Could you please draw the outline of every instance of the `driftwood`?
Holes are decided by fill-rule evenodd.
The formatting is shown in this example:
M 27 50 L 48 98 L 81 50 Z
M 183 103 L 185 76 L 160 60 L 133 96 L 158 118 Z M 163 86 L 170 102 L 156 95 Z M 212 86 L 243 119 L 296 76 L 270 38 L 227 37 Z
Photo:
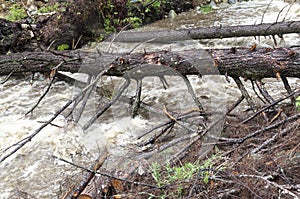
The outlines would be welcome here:
M 16 74 L 27 72 L 49 72 L 60 63 L 63 62 L 57 71 L 81 72 L 94 75 L 105 69 L 109 66 L 112 66 L 105 75 L 118 76 L 122 76 L 126 75 L 130 78 L 137 79 L 147 76 L 182 75 L 211 75 L 218 74 L 236 77 L 241 77 L 249 79 L 258 79 L 272 77 L 277 77 L 282 74 L 285 77 L 300 77 L 300 47 L 292 48 L 277 48 L 273 49 L 269 48 L 252 49 L 240 48 L 222 49 L 200 50 L 193 50 L 178 52 L 168 51 L 126 54 L 93 53 L 81 51 L 47 52 L 13 53 L 13 54 L 0 56 L 0 75 Z

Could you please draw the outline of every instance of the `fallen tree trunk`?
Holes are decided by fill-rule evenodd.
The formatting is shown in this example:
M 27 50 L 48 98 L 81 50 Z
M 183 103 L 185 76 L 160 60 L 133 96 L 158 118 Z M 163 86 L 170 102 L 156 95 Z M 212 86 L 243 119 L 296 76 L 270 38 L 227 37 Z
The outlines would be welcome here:
M 199 39 L 215 39 L 239 37 L 256 36 L 260 36 L 279 35 L 293 33 L 300 33 L 300 21 L 291 21 L 289 22 L 285 22 L 269 23 L 254 25 L 249 25 L 218 27 L 212 27 L 191 29 L 171 30 L 164 30 L 143 32 L 131 31 L 126 31 L 119 35 L 114 35 L 108 39 L 120 42 L 142 42 L 146 41 L 153 42 L 169 42 L 182 40 Z
M 16 74 L 27 72 L 49 72 L 55 67 L 60 64 L 59 71 L 80 72 L 95 75 L 108 67 L 111 67 L 105 75 L 118 76 L 127 76 L 133 79 L 138 79 L 147 76 L 180 75 L 214 75 L 218 74 L 236 77 L 243 77 L 249 79 L 258 79 L 272 77 L 276 77 L 280 74 L 286 77 L 300 77 L 300 47 L 292 48 L 278 48 L 274 49 L 268 48 L 253 49 L 239 48 L 202 50 L 198 49 L 177 52 L 167 51 L 127 54 L 117 54 L 77 51 L 51 52 L 41 52 L 19 53 L 0 56 L 0 75 Z
M 90 27 L 81 24 L 94 24 L 93 18 L 96 18 L 92 16 L 87 19 L 77 19 L 76 23 L 67 23 L 56 17 L 51 18 L 55 21 L 51 21 L 41 27 L 38 26 L 34 28 L 32 24 L 23 24 L 16 22 L 10 22 L 0 18 L 0 28 L 4 30 L 0 35 L 4 40 L 4 42 L 0 44 L 0 54 L 6 54 L 8 51 L 15 52 L 28 50 L 33 51 L 37 48 L 36 43 L 36 38 L 40 37 L 46 46 L 50 46 L 55 47 L 61 44 L 68 44 L 72 47 L 76 42 L 79 47 L 91 39 L 91 30 L 82 29 L 82 27 Z M 289 22 L 280 22 L 255 25 L 248 25 L 220 27 L 212 27 L 191 29 L 173 30 L 165 30 L 144 32 L 134 31 L 125 31 L 121 34 L 113 35 L 106 41 L 131 42 L 170 42 L 182 40 L 199 39 L 206 39 L 229 38 L 236 37 L 280 35 L 300 32 L 300 21 L 291 21 Z M 68 16 L 65 20 L 78 18 L 78 16 L 74 17 Z M 61 28 L 56 28 L 57 24 L 60 24 Z M 71 24 L 77 24 L 72 26 Z

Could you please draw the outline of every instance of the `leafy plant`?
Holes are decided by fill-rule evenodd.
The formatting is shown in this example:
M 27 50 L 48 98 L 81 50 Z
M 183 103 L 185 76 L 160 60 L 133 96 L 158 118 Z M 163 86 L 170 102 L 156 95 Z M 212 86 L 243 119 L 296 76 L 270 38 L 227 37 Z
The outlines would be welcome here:
M 36 11 L 39 13 L 47 13 L 56 11 L 60 10 L 57 8 L 59 8 L 59 4 L 57 3 L 53 4 L 55 5 L 46 6 L 42 7 Z
M 126 21 L 131 24 L 133 28 L 137 28 L 141 26 L 142 22 L 142 19 L 141 19 L 137 17 L 130 17 L 125 20 Z
M 69 49 L 69 45 L 67 44 L 62 44 L 58 46 L 57 49 L 59 51 L 63 51 Z
M 181 182 L 186 181 L 196 176 L 194 175 L 199 175 L 203 180 L 204 183 L 208 184 L 209 182 L 210 177 L 216 175 L 222 168 L 222 167 L 215 169 L 213 169 L 215 160 L 219 158 L 219 156 L 217 155 L 212 155 L 211 157 L 206 160 L 201 164 L 199 162 L 191 163 L 185 163 L 184 165 L 177 167 L 173 167 L 168 164 L 163 168 L 156 162 L 152 164 L 151 169 L 151 173 L 158 186 L 161 187 L 168 184 L 176 182 Z M 183 192 L 183 187 L 179 186 L 178 185 L 177 192 L 177 196 L 182 194 Z
M 299 95 L 296 99 L 296 107 L 297 111 L 300 111 L 300 97 Z
M 104 24 L 104 28 L 107 33 L 111 33 L 116 31 L 115 27 L 111 24 L 111 20 L 107 18 L 106 20 L 105 18 Z
M 212 11 L 213 8 L 212 7 L 210 4 L 205 5 L 201 6 L 200 10 L 203 14 L 207 14 Z
M 145 8 L 145 13 L 153 11 L 159 11 L 161 7 L 161 1 L 155 0 L 157 1 L 150 0 L 146 0 L 143 4 L 143 5 Z
M 6 17 L 7 20 L 12 21 L 16 21 L 21 20 L 26 18 L 27 16 L 25 9 L 20 6 L 20 5 L 15 4 L 11 6 L 7 16 Z
M 163 185 L 164 184 L 161 174 L 161 165 L 160 167 L 159 163 L 155 162 L 152 165 L 151 169 L 152 171 L 152 176 L 156 182 L 159 187 Z

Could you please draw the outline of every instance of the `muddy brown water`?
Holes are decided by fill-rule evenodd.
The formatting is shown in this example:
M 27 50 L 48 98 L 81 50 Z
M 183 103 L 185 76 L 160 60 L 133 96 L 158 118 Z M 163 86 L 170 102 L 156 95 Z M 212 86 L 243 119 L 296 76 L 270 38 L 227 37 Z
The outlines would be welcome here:
M 94 94 L 91 99 L 78 125 L 68 121 L 62 114 L 53 123 L 60 127 L 48 126 L 23 148 L 0 164 L 1 179 L 0 184 L 0 198 L 17 198 L 26 192 L 37 198 L 56 198 L 60 195 L 61 190 L 66 191 L 67 187 L 67 181 L 74 182 L 81 171 L 52 157 L 54 155 L 88 167 L 105 147 L 111 155 L 104 166 L 108 168 L 123 167 L 128 166 L 128 163 L 121 164 L 125 159 L 129 159 L 138 153 L 141 149 L 135 145 L 137 137 L 162 121 L 166 121 L 166 117 L 152 112 L 147 113 L 147 116 L 142 116 L 131 119 L 128 109 L 128 105 L 118 102 L 90 128 L 85 132 L 81 128 L 102 103 L 98 95 Z M 29 76 L 13 78 L 4 84 L 0 85 L 0 147 L 1 157 L 9 152 L 3 150 L 29 135 L 58 110 L 70 98 L 80 91 L 78 87 L 62 82 L 56 82 L 47 96 L 30 117 L 24 117 L 24 113 L 32 107 L 50 82 L 41 75 L 37 75 L 32 86 Z M 221 26 L 260 23 L 264 14 L 263 22 L 275 22 L 279 13 L 287 4 L 282 1 L 273 0 L 266 11 L 270 0 L 242 2 L 232 5 L 223 4 L 208 15 L 204 15 L 194 11 L 180 14 L 173 20 L 165 19 L 148 26 L 143 30 L 189 28 L 211 26 Z M 196 107 L 181 77 L 166 77 L 169 84 L 168 90 L 163 88 L 158 78 L 150 77 L 144 79 L 142 99 L 153 106 L 160 109 L 164 106 L 171 110 L 182 112 Z M 195 76 L 188 77 L 206 110 L 218 110 L 225 112 L 227 106 L 234 103 L 241 94 L 233 82 L 229 83 L 222 77 L 214 76 L 205 76 L 201 79 Z M 250 47 L 254 42 L 262 46 L 273 46 L 272 39 L 262 37 L 259 41 L 254 38 L 235 38 L 197 41 L 192 40 L 166 44 L 145 44 L 137 48 L 136 51 L 151 51 L 164 49 L 169 50 L 184 50 L 193 48 L 228 47 L 237 46 Z M 95 43 L 85 47 L 85 51 L 93 51 L 97 47 L 105 51 L 110 45 L 110 52 L 127 52 L 138 44 L 115 43 L 111 44 L 105 43 Z M 282 83 L 276 80 L 264 80 L 268 89 L 276 99 L 285 93 Z M 287 7 L 281 13 L 278 20 L 299 20 L 300 6 L 296 4 L 290 8 L 286 16 Z M 103 79 L 102 84 L 109 88 L 115 93 L 123 80 L 113 77 Z M 285 40 L 279 40 L 281 45 L 300 45 L 299 34 L 285 35 Z M 173 147 L 158 156 L 151 157 L 153 161 L 162 162 L 179 148 Z M 131 85 L 125 92 L 125 96 L 133 96 L 135 92 L 135 83 L 133 80 Z M 296 79 L 289 79 L 292 87 L 299 87 L 300 81 Z M 76 78 L 85 80 L 85 75 L 77 74 Z M 247 105 L 243 104 L 238 111 L 246 110 Z M 174 135 L 178 137 L 186 131 L 181 130 Z M 247 87 L 251 88 L 250 83 L 246 82 Z

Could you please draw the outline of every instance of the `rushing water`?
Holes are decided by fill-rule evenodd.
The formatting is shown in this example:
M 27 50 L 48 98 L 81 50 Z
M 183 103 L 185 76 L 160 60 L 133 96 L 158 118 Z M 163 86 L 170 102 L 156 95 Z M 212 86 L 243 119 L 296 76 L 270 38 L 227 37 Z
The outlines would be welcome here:
M 118 159 L 124 162 L 124 157 L 129 157 L 138 149 L 132 144 L 136 142 L 136 137 L 152 127 L 160 121 L 166 121 L 166 117 L 150 111 L 145 115 L 131 119 L 128 110 L 128 105 L 118 102 L 106 113 L 88 131 L 82 131 L 81 127 L 103 102 L 98 95 L 94 93 L 91 98 L 88 107 L 78 125 L 66 120 L 64 116 L 66 111 L 42 131 L 23 148 L 0 164 L 1 179 L 0 184 L 0 198 L 14 198 L 25 197 L 25 192 L 36 198 L 56 198 L 60 195 L 61 190 L 66 191 L 67 187 L 76 182 L 81 174 L 79 170 L 54 158 L 53 155 L 87 166 L 94 160 L 102 150 L 106 147 L 111 155 L 105 166 L 115 167 L 119 163 Z M 8 152 L 3 150 L 29 135 L 46 121 L 73 96 L 81 89 L 63 82 L 56 82 L 52 87 L 47 96 L 33 113 L 28 116 L 23 116 L 36 102 L 49 84 L 49 80 L 41 75 L 37 75 L 32 85 L 30 83 L 30 75 L 12 78 L 4 84 L 0 85 L 0 142 L 1 157 Z M 153 24 L 145 29 L 152 30 L 164 28 L 170 29 L 202 27 L 207 26 L 250 24 L 257 24 L 262 21 L 268 23 L 284 20 L 295 20 L 300 18 L 300 6 L 295 4 L 290 9 L 286 7 L 278 17 L 278 13 L 287 5 L 282 1 L 271 1 L 256 1 L 242 2 L 232 5 L 223 4 L 208 15 L 204 15 L 195 11 L 179 14 L 174 20 L 166 19 Z M 168 109 L 175 111 L 183 112 L 195 106 L 182 79 L 178 77 L 166 77 L 170 85 L 168 89 L 163 88 L 158 78 L 144 78 L 142 99 L 156 108 L 162 109 L 163 104 Z M 211 76 L 205 76 L 201 79 L 193 75 L 190 79 L 198 96 L 207 110 L 220 109 L 224 112 L 227 104 L 232 104 L 240 95 L 234 84 L 228 83 L 222 78 Z M 136 51 L 168 50 L 181 50 L 197 48 L 243 46 L 251 46 L 254 42 L 264 46 L 273 45 L 271 39 L 261 37 L 259 41 L 254 38 L 234 38 L 197 41 L 187 41 L 168 44 L 146 44 L 136 49 Z M 110 88 L 115 93 L 123 80 L 116 78 L 107 78 L 102 81 L 103 88 Z M 109 50 L 115 52 L 128 52 L 137 44 L 126 44 L 114 43 Z M 285 41 L 281 40 L 281 45 L 300 45 L 299 34 L 285 35 Z M 266 86 L 272 91 L 284 91 L 282 83 L 274 80 Z M 128 96 L 133 96 L 135 92 L 135 83 L 133 80 L 131 86 L 124 92 Z M 101 49 L 106 49 L 110 44 L 92 44 Z M 291 79 L 292 87 L 299 87 L 299 80 Z M 172 151 L 167 151 L 164 155 L 172 154 Z M 86 47 L 86 50 L 91 50 L 91 47 Z M 83 79 L 83 74 L 78 76 Z

